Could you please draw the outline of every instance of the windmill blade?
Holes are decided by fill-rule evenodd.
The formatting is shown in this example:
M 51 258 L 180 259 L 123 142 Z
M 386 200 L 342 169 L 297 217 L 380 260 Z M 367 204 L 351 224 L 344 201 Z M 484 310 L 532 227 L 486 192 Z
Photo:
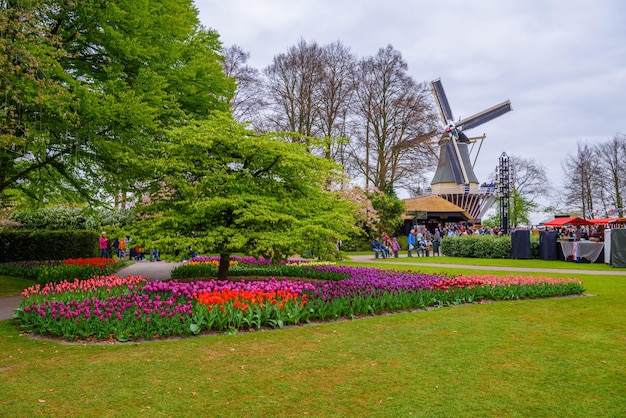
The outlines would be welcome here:
M 436 80 L 431 82 L 431 86 L 442 118 L 442 122 L 447 125 L 448 122 L 454 120 L 452 112 L 446 95 L 441 82 L 439 78 Z
M 456 184 L 465 184 L 467 181 L 467 176 L 463 169 L 462 160 L 459 153 L 458 148 L 455 141 L 449 141 L 445 146 L 445 151 L 447 154 L 448 159 Z
M 460 169 L 462 176 L 463 184 L 469 184 L 469 180 L 468 177 L 467 172 L 464 165 L 463 159 L 460 153 L 457 143 L 457 141 L 452 140 L 448 142 L 453 145 L 453 147 L 455 155 L 455 160 L 458 165 L 457 169 Z M 458 182 L 457 180 L 457 184 L 461 184 Z
M 468 130 L 472 128 L 476 127 L 496 118 L 512 110 L 511 104 L 509 100 L 501 103 L 483 111 L 477 114 L 464 119 L 456 123 L 456 126 L 464 130 Z

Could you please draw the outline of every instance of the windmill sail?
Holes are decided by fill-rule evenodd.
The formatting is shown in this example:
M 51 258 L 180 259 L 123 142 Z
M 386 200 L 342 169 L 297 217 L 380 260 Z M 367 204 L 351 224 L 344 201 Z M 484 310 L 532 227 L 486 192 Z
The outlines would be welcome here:
M 464 119 L 456 123 L 456 126 L 464 130 L 468 130 L 483 124 L 500 116 L 512 110 L 511 104 L 509 100 L 503 102 L 484 111 L 470 117 Z
M 446 124 L 450 121 L 453 121 L 453 115 L 446 95 L 441 82 L 439 78 L 431 83 L 431 87 L 438 105 L 442 119 L 444 124 Z
M 474 172 L 469 153 L 469 146 L 472 142 L 463 132 L 488 122 L 512 110 L 511 105 L 508 100 L 462 120 L 454 124 L 453 114 L 440 79 L 431 82 L 431 87 L 446 130 L 442 135 L 439 142 L 440 152 L 437 169 L 431 183 L 432 192 L 465 209 L 476 219 L 480 219 L 495 200 L 495 195 L 490 192 L 486 194 L 479 190 L 479 182 Z
M 458 147 L 455 151 L 452 141 L 448 141 L 445 147 L 445 153 L 447 154 L 456 184 L 465 184 L 465 177 L 461 171 L 462 165 L 460 156 L 458 153 Z

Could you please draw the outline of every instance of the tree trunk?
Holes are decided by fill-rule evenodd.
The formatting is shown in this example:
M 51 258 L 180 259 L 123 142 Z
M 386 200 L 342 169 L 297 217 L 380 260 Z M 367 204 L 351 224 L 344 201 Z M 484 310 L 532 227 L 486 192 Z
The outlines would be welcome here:
M 218 280 L 228 280 L 228 274 L 230 263 L 230 254 L 220 254 L 220 258 L 218 274 Z

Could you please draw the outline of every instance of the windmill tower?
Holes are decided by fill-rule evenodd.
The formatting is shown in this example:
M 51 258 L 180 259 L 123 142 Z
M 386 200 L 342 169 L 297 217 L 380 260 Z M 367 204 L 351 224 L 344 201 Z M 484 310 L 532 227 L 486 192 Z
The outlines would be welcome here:
M 495 200 L 495 190 L 481 188 L 473 169 L 477 156 L 477 154 L 473 164 L 470 159 L 470 151 L 469 147 L 479 140 L 481 146 L 485 136 L 474 138 L 469 138 L 465 135 L 464 131 L 477 127 L 512 110 L 511 105 L 508 100 L 455 123 L 452 112 L 440 79 L 431 82 L 431 86 L 445 127 L 439 142 L 440 148 L 440 154 L 437 169 L 431 183 L 432 193 L 440 196 L 464 209 L 472 215 L 474 219 L 481 219 Z

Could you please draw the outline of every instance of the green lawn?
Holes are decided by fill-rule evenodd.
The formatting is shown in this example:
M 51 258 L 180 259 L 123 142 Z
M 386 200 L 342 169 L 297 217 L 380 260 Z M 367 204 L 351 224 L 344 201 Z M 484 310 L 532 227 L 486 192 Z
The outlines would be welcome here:
M 444 256 L 414 257 L 409 258 L 405 256 L 400 258 L 377 259 L 376 261 L 382 265 L 405 263 L 450 264 L 458 264 L 478 266 L 528 267 L 540 270 L 544 269 L 581 270 L 612 271 L 623 271 L 626 277 L 626 268 L 615 268 L 602 262 L 592 263 L 583 263 L 567 262 L 556 260 L 516 259 L 494 259 L 472 258 L 465 258 Z M 355 255 L 370 255 L 371 259 L 375 259 L 373 253 L 350 253 L 348 257 Z
M 145 343 L 73 345 L 20 336 L 10 321 L 0 321 L 0 416 L 251 416 L 479 416 L 580 416 L 626 416 L 626 276 L 579 275 L 593 296 L 491 303 L 395 314 L 276 330 Z M 437 271 L 450 271 L 436 266 Z
M 7 276 L 0 276 L 0 297 L 19 295 L 23 290 L 27 288 L 36 284 L 34 281 L 15 277 Z

